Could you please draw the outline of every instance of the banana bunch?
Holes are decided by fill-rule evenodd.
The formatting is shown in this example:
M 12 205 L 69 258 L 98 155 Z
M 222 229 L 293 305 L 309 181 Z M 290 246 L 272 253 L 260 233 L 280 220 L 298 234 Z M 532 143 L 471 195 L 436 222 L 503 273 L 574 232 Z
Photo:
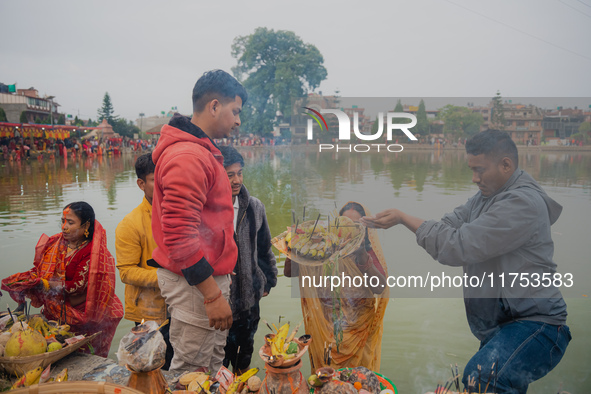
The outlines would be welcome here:
M 28 387 L 34 384 L 39 383 L 40 378 L 43 371 L 42 366 L 37 368 L 29 371 L 15 382 L 11 388 L 12 389 L 23 387 Z
M 54 325 L 49 324 L 44 318 L 39 315 L 33 315 L 28 321 L 29 327 L 40 332 L 45 338 L 49 337 L 53 335 L 62 343 L 66 338 L 74 337 L 74 334 L 70 332 L 70 326 L 66 324 L 60 326 Z
M 324 259 L 329 257 L 334 253 L 334 248 L 337 244 L 337 238 L 336 234 L 329 232 L 321 225 L 317 225 L 315 229 L 312 227 L 308 227 L 304 229 L 297 229 L 294 233 L 294 229 L 289 228 L 285 239 L 287 243 L 288 249 L 306 258 L 318 260 Z
M 267 338 L 267 340 L 270 344 L 272 357 L 282 356 L 284 360 L 288 360 L 294 358 L 298 352 L 299 348 L 297 343 L 293 341 L 301 323 L 294 329 L 292 333 L 288 335 L 290 326 L 288 322 L 278 329 L 273 323 L 276 332 L 275 336 L 271 338 Z
M 232 394 L 236 393 L 241 385 L 246 383 L 250 378 L 258 373 L 259 369 L 260 368 L 252 368 L 247 371 L 241 375 L 235 378 L 235 379 L 230 385 L 226 393 L 227 394 Z
M 360 226 L 348 217 L 343 216 L 339 216 L 329 220 L 327 228 L 317 222 L 311 221 L 303 223 L 297 228 L 288 227 L 285 239 L 288 250 L 305 258 L 316 260 L 323 260 L 329 258 L 338 251 L 343 251 L 347 245 L 352 246 L 356 244 L 351 242 L 363 234 L 360 230 Z

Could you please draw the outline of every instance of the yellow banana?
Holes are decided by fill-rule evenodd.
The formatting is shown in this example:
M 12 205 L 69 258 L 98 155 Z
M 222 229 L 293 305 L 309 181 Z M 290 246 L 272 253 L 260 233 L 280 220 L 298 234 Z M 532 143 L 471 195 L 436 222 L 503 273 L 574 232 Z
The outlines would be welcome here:
M 285 341 L 289 332 L 289 323 L 286 323 L 279 329 L 275 338 L 274 341 L 276 344 L 276 346 L 280 353 L 283 353 L 283 349 L 284 347 Z
M 36 369 L 26 372 L 24 376 L 17 380 L 14 384 L 11 389 L 22 387 L 26 387 L 30 386 L 39 382 L 40 377 L 43 370 L 41 367 L 36 368 Z
M 67 381 L 68 379 L 68 370 L 69 369 L 65 368 L 56 376 L 55 381 L 60 382 Z
M 238 377 L 238 380 L 241 382 L 245 382 L 251 377 L 255 375 L 259 372 L 259 368 L 252 368 L 250 369 Z

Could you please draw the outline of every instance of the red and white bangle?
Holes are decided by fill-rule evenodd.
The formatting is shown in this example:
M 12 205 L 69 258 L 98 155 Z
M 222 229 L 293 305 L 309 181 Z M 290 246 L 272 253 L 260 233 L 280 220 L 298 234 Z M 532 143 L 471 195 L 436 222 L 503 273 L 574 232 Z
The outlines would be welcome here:
M 206 305 L 214 302 L 222 296 L 222 291 L 220 290 L 218 294 L 218 295 L 213 298 L 208 299 L 204 299 L 204 305 Z

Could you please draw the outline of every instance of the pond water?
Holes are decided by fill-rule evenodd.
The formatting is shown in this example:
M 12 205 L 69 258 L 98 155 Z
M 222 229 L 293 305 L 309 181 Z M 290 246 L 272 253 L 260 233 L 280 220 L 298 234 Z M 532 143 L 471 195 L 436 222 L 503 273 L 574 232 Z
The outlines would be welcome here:
M 406 151 L 399 153 L 317 153 L 313 149 L 277 147 L 242 149 L 245 162 L 244 180 L 248 190 L 265 204 L 272 235 L 277 235 L 291 224 L 292 210 L 300 217 L 305 206 L 308 220 L 327 213 L 351 200 L 362 202 L 374 213 L 394 206 L 423 219 L 438 218 L 464 202 L 477 191 L 463 151 Z M 91 204 L 107 233 L 109 250 L 115 255 L 114 232 L 119 221 L 142 201 L 142 192 L 138 189 L 133 165 L 136 156 L 125 155 L 118 157 L 36 162 L 0 163 L 0 277 L 27 270 L 32 266 L 34 246 L 42 233 L 50 235 L 58 232 L 61 210 L 68 202 L 83 200 Z M 563 390 L 573 393 L 591 393 L 591 305 L 589 301 L 591 272 L 591 243 L 589 237 L 591 218 L 591 153 L 520 151 L 520 165 L 542 184 L 548 194 L 564 206 L 562 216 L 552 228 L 558 272 L 574 274 L 574 286 L 562 289 L 568 305 L 568 323 L 574 337 L 562 361 L 554 371 L 530 386 L 530 393 L 555 393 Z M 397 289 L 392 294 L 384 321 L 381 372 L 395 383 L 401 393 L 425 393 L 450 378 L 449 363 L 462 367 L 478 348 L 478 343 L 468 329 L 460 290 L 436 296 L 426 291 L 411 294 Z M 378 231 L 390 274 L 409 275 L 424 269 L 455 276 L 462 270 L 441 266 L 416 244 L 413 234 L 403 228 Z M 280 277 L 276 288 L 261 303 L 261 318 L 277 323 L 279 315 L 295 324 L 302 319 L 300 300 L 293 296 L 297 284 L 288 278 Z M 111 350 L 113 358 L 120 338 L 131 328 L 132 323 L 122 319 Z M 262 323 L 256 337 L 255 349 L 259 349 L 268 330 Z M 117 294 L 123 300 L 123 285 L 118 278 Z M 252 366 L 264 367 L 260 359 L 255 353 Z M 14 308 L 15 303 L 5 295 L 2 299 Z M 306 360 L 302 372 L 309 375 L 309 364 Z M 278 261 L 282 275 L 283 258 Z

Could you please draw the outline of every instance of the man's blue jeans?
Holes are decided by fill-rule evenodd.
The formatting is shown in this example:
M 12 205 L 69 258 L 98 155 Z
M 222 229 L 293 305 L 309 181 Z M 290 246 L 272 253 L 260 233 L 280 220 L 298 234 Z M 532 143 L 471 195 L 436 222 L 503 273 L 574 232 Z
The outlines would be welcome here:
M 544 376 L 556 366 L 562 358 L 571 338 L 570 330 L 567 325 L 558 326 L 532 321 L 515 321 L 504 325 L 494 334 L 482 342 L 479 350 L 466 365 L 462 381 L 467 389 L 469 385 L 469 378 L 474 383 L 471 388 L 471 392 L 494 392 L 500 394 L 522 394 L 527 392 L 528 385 Z M 484 390 L 488 383 L 488 391 Z

